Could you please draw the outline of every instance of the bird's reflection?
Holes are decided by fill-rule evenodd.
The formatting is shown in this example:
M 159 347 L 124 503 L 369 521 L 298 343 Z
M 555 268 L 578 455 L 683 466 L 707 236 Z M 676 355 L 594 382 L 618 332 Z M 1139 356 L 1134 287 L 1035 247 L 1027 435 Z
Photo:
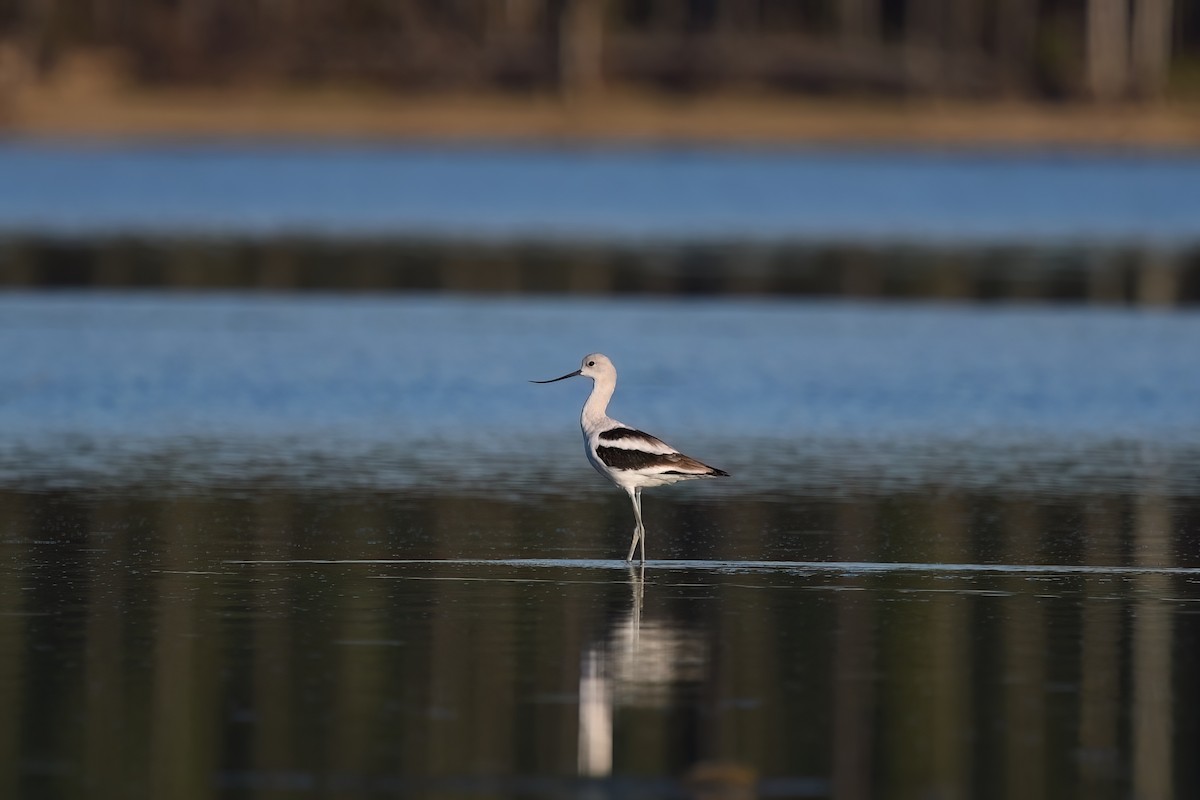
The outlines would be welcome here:
M 599 777 L 611 774 L 613 758 L 614 709 L 620 706 L 662 708 L 671 703 L 671 688 L 681 683 L 698 683 L 703 680 L 708 658 L 702 634 L 668 618 L 642 618 L 645 595 L 645 565 L 630 565 L 628 581 L 630 593 L 628 609 L 609 625 L 602 636 L 594 640 L 585 648 L 581 660 L 579 691 L 579 738 L 578 771 L 582 776 Z

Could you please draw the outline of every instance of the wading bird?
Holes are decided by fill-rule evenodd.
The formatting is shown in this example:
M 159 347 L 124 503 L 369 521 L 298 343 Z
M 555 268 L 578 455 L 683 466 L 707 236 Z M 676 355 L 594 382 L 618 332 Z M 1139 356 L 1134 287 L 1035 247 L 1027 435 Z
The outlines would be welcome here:
M 603 354 L 595 353 L 584 357 L 580 369 L 555 379 L 530 382 L 544 384 L 579 376 L 593 379 L 593 388 L 583 407 L 580 420 L 588 459 L 594 468 L 627 493 L 634 511 L 635 527 L 627 561 L 632 561 L 640 541 L 640 562 L 645 563 L 645 532 L 641 512 L 641 489 L 673 484 L 682 481 L 709 477 L 728 476 L 727 472 L 707 465 L 683 454 L 659 439 L 608 417 L 606 413 L 608 404 L 615 390 L 617 373 L 610 359 Z

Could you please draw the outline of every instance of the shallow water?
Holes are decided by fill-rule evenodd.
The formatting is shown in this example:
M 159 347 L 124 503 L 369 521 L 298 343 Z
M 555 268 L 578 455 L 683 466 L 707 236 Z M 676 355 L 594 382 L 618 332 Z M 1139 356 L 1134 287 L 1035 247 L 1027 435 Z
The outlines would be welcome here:
M 0 692 L 9 706 L 0 776 L 9 796 L 499 796 L 687 796 L 699 774 L 768 796 L 1191 796 L 1198 778 L 1186 754 L 1194 748 L 1200 564 L 1194 536 L 1200 511 L 1196 498 L 1131 497 L 1042 500 L 984 493 L 759 502 L 738 499 L 698 503 L 666 493 L 647 499 L 652 561 L 642 570 L 619 561 L 629 520 L 622 505 L 604 498 L 533 501 L 474 497 L 267 491 L 256 497 L 89 496 L 79 492 L 0 494 L 3 542 Z
M 686 797 L 716 788 L 768 797 L 1191 797 L 1197 792 L 1200 565 L 1200 316 L 1188 313 L 763 302 L 708 302 L 37 293 L 0 296 L 0 672 L 0 795 L 15 797 Z M 622 373 L 613 413 L 731 471 L 733 478 L 646 492 L 649 564 L 623 563 L 632 521 L 626 501 L 585 464 L 576 421 L 586 382 L 533 386 L 524 381 L 558 376 L 595 348 L 610 353 Z

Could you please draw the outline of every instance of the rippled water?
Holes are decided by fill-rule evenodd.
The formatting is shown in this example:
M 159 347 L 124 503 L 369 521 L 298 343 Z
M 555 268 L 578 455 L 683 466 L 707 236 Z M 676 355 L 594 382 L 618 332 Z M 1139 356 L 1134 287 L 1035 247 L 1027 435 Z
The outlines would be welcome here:
M 1193 797 L 1199 788 L 1196 666 L 1200 659 L 1200 314 L 1027 307 L 403 297 L 12 293 L 0 299 L 0 702 L 0 795 L 8 797 L 690 797 L 713 791 L 769 797 Z M 612 413 L 732 472 L 732 478 L 646 492 L 649 558 L 644 571 L 621 562 L 633 523 L 625 499 L 586 465 L 576 422 L 587 383 L 527 384 L 567 372 L 591 349 L 608 352 L 622 374 Z
M 527 382 L 574 369 L 581 354 L 601 349 L 614 358 L 622 378 L 611 412 L 738 473 L 722 490 L 743 493 L 828 492 L 844 486 L 994 485 L 1097 491 L 1137 487 L 1144 479 L 1192 485 L 1200 453 L 1200 317 L 1193 313 L 748 301 L 579 301 L 407 296 L 387 299 L 269 296 L 58 295 L 0 295 L 0 344 L 8 354 L 0 385 L 0 480 L 8 485 L 156 481 L 206 485 L 253 478 L 386 488 L 453 483 L 480 491 L 580 491 L 597 484 L 581 453 L 575 420 L 589 386 L 582 380 L 540 388 Z

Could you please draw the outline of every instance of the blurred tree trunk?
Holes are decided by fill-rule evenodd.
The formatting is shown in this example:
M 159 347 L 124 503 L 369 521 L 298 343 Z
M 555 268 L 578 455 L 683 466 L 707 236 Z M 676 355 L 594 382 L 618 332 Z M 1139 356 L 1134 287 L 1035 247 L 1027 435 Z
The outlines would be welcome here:
M 1007 0 L 996 5 L 997 52 L 1001 85 L 1004 92 L 1010 95 L 1025 96 L 1032 87 L 1034 51 L 1038 19 L 1036 0 Z
M 507 28 L 525 33 L 534 29 L 538 20 L 540 12 L 539 6 L 544 5 L 536 0 L 503 0 L 503 19 Z
M 1116 100 L 1124 95 L 1128 86 L 1128 50 L 1129 32 L 1127 0 L 1088 0 L 1086 25 L 1087 29 L 1086 73 L 1089 92 L 1094 99 L 1104 102 Z
M 540 14 L 546 3 L 535 0 L 494 0 L 494 2 L 484 3 L 481 10 L 484 40 L 489 43 L 500 41 L 520 41 L 539 30 Z
M 910 90 L 924 91 L 935 95 L 944 93 L 946 84 L 942 61 L 944 46 L 943 35 L 944 1 L 940 0 L 910 0 L 907 6 L 904 28 L 906 73 Z
M 586 95 L 598 93 L 603 87 L 603 30 L 605 15 L 605 0 L 564 0 L 560 7 L 559 27 L 559 87 L 565 99 L 574 100 Z
M 982 60 L 985 16 L 985 0 L 909 0 L 905 24 L 906 56 L 910 88 L 937 96 L 950 93 L 965 94 L 978 89 L 981 83 L 979 66 Z
M 1171 42 L 1171 26 L 1174 8 L 1172 0 L 1136 0 L 1134 9 L 1132 49 L 1132 65 L 1134 81 L 1138 93 L 1143 97 L 1160 98 L 1165 91 L 1169 73 Z
M 881 38 L 882 34 L 880 0 L 837 0 L 835 10 L 838 33 L 842 49 L 857 58 L 870 58 L 872 54 L 879 52 L 882 45 Z M 845 84 L 852 89 L 857 81 L 851 76 Z
M 121 32 L 122 11 L 128 10 L 124 6 L 119 7 L 117 0 L 93 0 L 90 4 L 90 35 L 93 42 L 108 43 L 119 39 Z
M 655 0 L 651 5 L 655 27 L 673 34 L 680 33 L 686 25 L 689 12 L 687 0 Z
M 836 12 L 842 40 L 848 46 L 874 46 L 878 44 L 881 29 L 880 22 L 880 0 L 837 0 Z
M 57 9 L 57 0 L 28 0 L 18 6 L 19 10 L 21 33 L 20 38 L 26 61 L 32 67 L 35 78 L 42 78 L 50 69 L 55 56 L 53 38 L 53 22 Z
M 982 62 L 984 53 L 983 45 L 985 13 L 982 0 L 955 0 L 945 9 L 948 45 L 942 51 L 952 57 L 951 63 L 944 63 L 943 71 L 949 73 L 950 88 L 962 94 L 968 94 L 975 88 L 978 77 L 976 66 Z
M 755 0 L 718 0 L 715 15 L 716 19 L 715 27 L 722 32 L 749 32 L 756 31 L 761 17 L 761 9 Z

